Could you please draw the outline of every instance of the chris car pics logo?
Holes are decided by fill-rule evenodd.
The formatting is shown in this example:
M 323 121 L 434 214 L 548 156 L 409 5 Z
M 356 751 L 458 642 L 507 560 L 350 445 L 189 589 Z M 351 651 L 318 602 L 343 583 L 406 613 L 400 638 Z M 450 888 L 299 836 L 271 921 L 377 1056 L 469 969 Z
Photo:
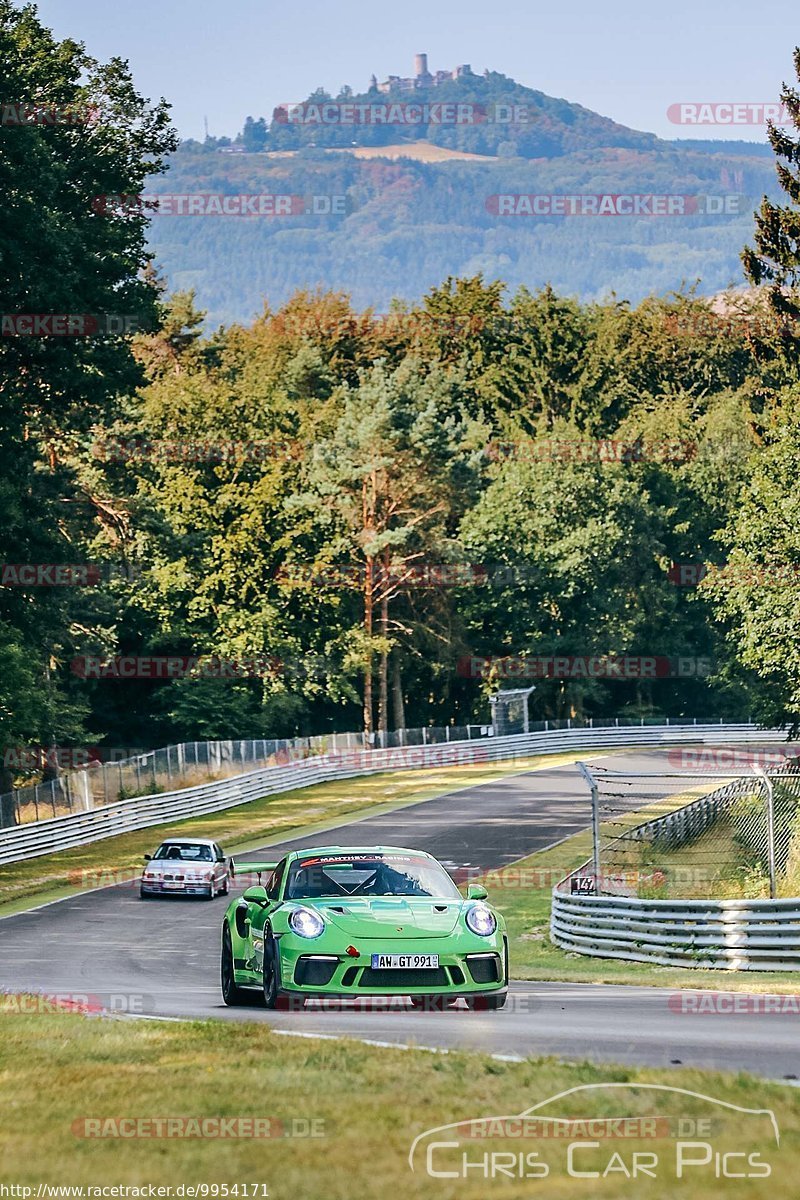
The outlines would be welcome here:
M 637 1196 L 644 1180 L 662 1180 L 673 1188 L 672 1194 L 690 1196 L 701 1180 L 752 1180 L 770 1178 L 780 1145 L 780 1132 L 772 1109 L 751 1109 L 684 1088 L 648 1083 L 600 1083 L 577 1086 L 549 1097 L 518 1113 L 468 1118 L 423 1131 L 412 1142 L 407 1161 L 412 1172 L 451 1185 L 453 1180 L 506 1184 L 510 1180 L 542 1180 L 562 1177 L 589 1182 L 589 1188 L 599 1180 L 613 1180 L 622 1195 Z

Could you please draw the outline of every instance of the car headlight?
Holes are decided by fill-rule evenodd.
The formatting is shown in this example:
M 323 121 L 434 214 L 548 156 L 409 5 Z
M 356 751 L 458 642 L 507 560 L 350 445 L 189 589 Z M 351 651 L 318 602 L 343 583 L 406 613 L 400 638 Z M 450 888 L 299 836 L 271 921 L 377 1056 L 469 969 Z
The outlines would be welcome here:
M 299 908 L 292 911 L 288 923 L 293 932 L 304 938 L 315 938 L 321 935 L 324 929 L 324 922 L 317 912 L 307 908 Z
M 481 936 L 491 936 L 497 928 L 497 922 L 495 916 L 489 908 L 481 904 L 475 904 L 468 908 L 465 914 L 465 923 L 472 932 Z

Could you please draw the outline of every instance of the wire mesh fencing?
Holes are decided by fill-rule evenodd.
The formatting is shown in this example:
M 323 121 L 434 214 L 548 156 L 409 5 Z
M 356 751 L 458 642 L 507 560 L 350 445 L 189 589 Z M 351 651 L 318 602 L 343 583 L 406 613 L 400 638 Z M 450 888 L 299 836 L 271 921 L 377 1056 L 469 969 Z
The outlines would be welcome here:
M 402 730 L 368 735 L 357 731 L 286 739 L 238 739 L 178 744 L 109 762 L 93 761 L 79 769 L 60 771 L 48 780 L 16 788 L 0 797 L 0 828 L 83 812 L 135 797 L 168 792 L 243 773 L 261 766 L 283 765 L 314 755 L 364 750 L 370 748 L 402 748 L 476 739 L 493 735 L 491 725 L 465 725 Z
M 627 773 L 596 767 L 582 769 L 592 794 L 592 857 L 571 879 L 572 891 L 637 897 L 643 899 L 702 899 L 771 898 L 800 895 L 800 764 L 789 760 L 770 770 L 756 767 L 745 774 L 715 772 Z
M 586 729 L 642 728 L 662 725 L 678 729 L 724 724 L 724 718 L 563 718 L 525 721 L 526 705 L 522 700 L 531 689 L 518 689 L 499 729 L 493 723 L 433 726 L 384 732 L 334 732 L 322 735 L 284 739 L 239 739 L 183 743 L 106 762 L 97 759 L 78 769 L 52 771 L 52 777 L 41 782 L 31 782 L 0 795 L 0 828 L 87 811 L 126 799 L 188 787 L 265 766 L 289 762 L 311 755 L 381 748 L 400 749 L 518 733 Z M 49 751 L 40 752 L 47 760 Z

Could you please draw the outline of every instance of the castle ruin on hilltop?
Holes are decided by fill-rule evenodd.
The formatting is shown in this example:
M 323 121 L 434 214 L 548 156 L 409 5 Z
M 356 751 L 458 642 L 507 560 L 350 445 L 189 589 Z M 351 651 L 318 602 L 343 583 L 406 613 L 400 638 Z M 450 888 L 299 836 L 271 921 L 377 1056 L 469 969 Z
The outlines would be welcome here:
M 416 54 L 414 62 L 415 70 L 414 77 L 402 77 L 391 74 L 385 81 L 378 83 L 376 76 L 372 75 L 370 81 L 370 90 L 382 93 L 405 92 L 412 92 L 419 89 L 431 88 L 456 79 L 473 74 L 470 64 L 459 65 L 453 70 L 441 70 L 432 75 L 428 68 L 428 57 L 426 53 Z

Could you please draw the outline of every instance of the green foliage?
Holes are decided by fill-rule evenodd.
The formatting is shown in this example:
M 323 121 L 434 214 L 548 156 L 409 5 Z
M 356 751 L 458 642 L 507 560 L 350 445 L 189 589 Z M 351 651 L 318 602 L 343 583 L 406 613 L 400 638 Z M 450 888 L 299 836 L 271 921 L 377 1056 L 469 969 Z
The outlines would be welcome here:
M 492 192 L 708 192 L 761 185 L 766 163 L 756 154 L 671 147 L 491 74 L 444 84 L 436 99 L 529 104 L 536 116 L 527 131 L 478 126 L 427 131 L 440 146 L 492 156 L 485 162 L 363 161 L 310 144 L 307 130 L 248 120 L 241 156 L 217 157 L 214 144 L 185 146 L 170 158 L 169 190 L 345 195 L 348 216 L 252 221 L 153 218 L 149 231 L 179 289 L 168 298 L 145 245 L 147 215 L 91 204 L 98 195 L 138 193 L 175 147 L 163 101 L 153 105 L 136 94 L 124 63 L 97 64 L 74 42 L 57 43 L 34 15 L 0 0 L 0 40 L 6 95 L 47 105 L 92 105 L 96 121 L 4 128 L 0 169 L 7 220 L 0 234 L 0 313 L 127 313 L 143 327 L 135 337 L 0 337 L 0 556 L 5 563 L 93 563 L 126 569 L 92 587 L 0 587 L 0 736 L 7 745 L 88 739 L 130 746 L 229 736 L 265 737 L 349 729 L 486 721 L 485 687 L 457 669 L 464 655 L 642 655 L 710 661 L 714 674 L 650 681 L 542 680 L 533 699 L 533 717 L 627 714 L 789 718 L 800 711 L 800 592 L 795 571 L 781 587 L 751 586 L 731 572 L 713 572 L 701 589 L 678 588 L 670 562 L 795 567 L 799 559 L 796 464 L 800 448 L 796 356 L 780 330 L 762 326 L 763 298 L 731 294 L 712 308 L 691 289 L 656 297 L 673 282 L 677 245 L 706 271 L 704 287 L 726 282 L 725 250 L 737 223 L 675 217 L 665 244 L 653 223 L 548 220 L 499 224 L 485 203 Z M 70 664 L 80 656 L 213 656 L 261 665 L 238 678 L 82 679 Z M 649 281 L 642 302 L 601 296 L 586 238 L 628 284 L 637 270 Z M 297 140 L 297 156 L 273 159 L 256 151 L 280 138 Z M 318 276 L 337 277 L 354 295 L 306 289 Z M 242 319 L 207 334 L 196 293 L 212 316 Z M 453 238 L 464 270 L 451 274 Z M 378 297 L 390 311 L 382 317 L 366 306 Z M 602 456 L 600 443 L 636 451 Z M 530 289 L 532 262 L 544 286 Z
M 73 314 L 130 318 L 140 325 L 157 324 L 156 292 L 143 272 L 148 264 L 143 218 L 100 212 L 94 199 L 109 193 L 136 193 L 176 145 L 163 101 L 152 106 L 135 92 L 126 64 L 117 59 L 100 65 L 74 40 L 59 42 L 40 24 L 33 5 L 20 9 L 0 0 L 0 60 L 3 64 L 3 103 L 76 114 L 76 120 L 3 126 L 0 154 L 0 188 L 5 214 L 0 233 L 0 312 L 13 319 L 18 314 Z M 94 536 L 114 521 L 104 498 L 78 483 L 70 457 L 93 423 L 111 418 L 118 394 L 133 391 L 142 379 L 127 338 L 111 333 L 95 336 L 0 336 L 0 556 L 4 563 L 83 563 Z M 3 668 L 0 707 L 0 750 L 26 741 L 43 745 L 80 738 L 87 702 L 68 670 L 78 626 L 102 618 L 103 604 L 93 611 L 80 589 L 0 587 L 0 637 Z
M 721 535 L 727 551 L 727 566 L 721 571 L 707 576 L 701 587 L 712 598 L 727 627 L 738 660 L 756 673 L 764 682 L 759 709 L 765 719 L 797 722 L 800 705 L 800 495 L 797 470 L 800 459 L 800 422 L 797 405 L 800 394 L 796 385 L 786 391 L 765 445 L 749 460 L 744 487 Z

